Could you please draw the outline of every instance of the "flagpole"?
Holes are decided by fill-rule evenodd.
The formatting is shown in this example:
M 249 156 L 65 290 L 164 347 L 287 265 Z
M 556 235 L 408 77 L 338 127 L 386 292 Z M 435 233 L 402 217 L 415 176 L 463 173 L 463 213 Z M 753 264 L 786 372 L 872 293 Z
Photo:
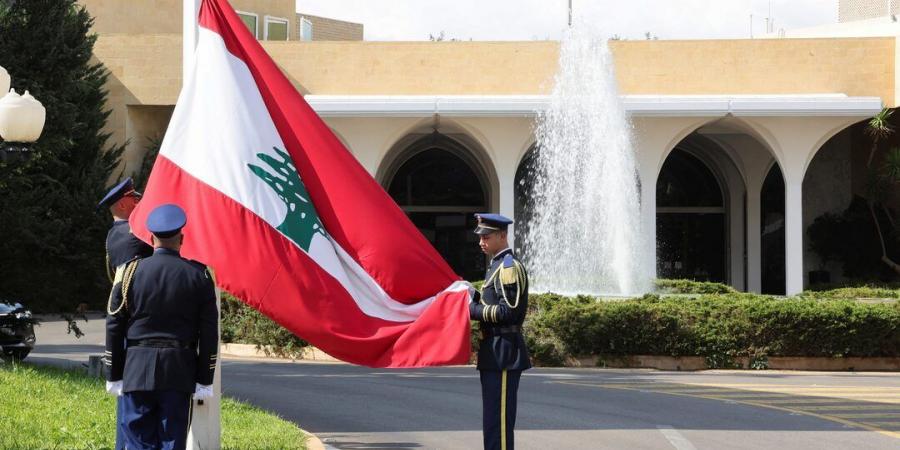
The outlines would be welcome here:
M 218 327 L 216 366 L 213 383 L 213 398 L 203 401 L 191 400 L 191 426 L 188 433 L 187 448 L 192 450 L 221 449 L 221 425 L 220 416 L 221 394 L 221 377 L 220 350 L 221 326 L 221 295 L 220 290 L 216 288 L 216 299 L 218 314 L 217 322 Z M 194 56 L 198 38 L 198 22 L 201 0 L 183 0 L 183 43 L 182 72 L 182 88 L 184 88 L 193 71 Z
M 191 411 L 191 424 L 188 434 L 186 450 L 196 450 L 221 449 L 221 418 L 220 414 L 221 408 L 221 346 L 217 344 L 216 368 L 214 373 L 213 388 L 213 397 L 202 401 L 192 400 Z M 218 314 L 218 334 L 217 343 L 221 338 L 221 290 L 216 287 L 216 298 Z

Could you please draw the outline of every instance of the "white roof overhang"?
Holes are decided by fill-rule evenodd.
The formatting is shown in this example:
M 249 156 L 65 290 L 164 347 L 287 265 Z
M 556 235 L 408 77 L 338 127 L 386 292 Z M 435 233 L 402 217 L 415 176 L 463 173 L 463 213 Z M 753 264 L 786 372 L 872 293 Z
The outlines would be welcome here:
M 869 117 L 880 111 L 884 105 L 879 97 L 852 97 L 842 94 L 803 94 L 799 95 L 621 95 L 620 99 L 627 113 L 632 116 L 644 117 L 725 116 L 834 116 Z M 466 117 L 529 117 L 546 108 L 551 101 L 548 95 L 506 95 L 486 96 L 464 95 L 382 96 L 369 95 L 306 95 L 306 100 L 321 117 L 428 117 L 434 115 Z

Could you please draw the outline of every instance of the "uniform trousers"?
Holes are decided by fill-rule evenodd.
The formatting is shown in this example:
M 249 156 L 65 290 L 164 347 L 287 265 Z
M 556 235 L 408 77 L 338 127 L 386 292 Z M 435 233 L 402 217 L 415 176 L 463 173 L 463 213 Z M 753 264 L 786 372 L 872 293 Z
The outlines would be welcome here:
M 118 396 L 116 399 L 116 433 L 115 450 L 125 450 L 125 426 L 123 416 L 123 396 Z
M 115 450 L 126 450 L 125 443 L 125 426 L 123 416 L 123 397 L 119 395 L 116 399 L 116 431 Z M 123 340 L 126 344 L 125 348 L 127 349 L 127 340 Z
M 485 450 L 514 450 L 514 430 L 516 418 L 517 402 L 517 393 L 522 370 L 505 370 L 499 371 L 479 370 L 482 389 L 483 413 L 483 441 Z
M 183 392 L 167 390 L 168 391 L 140 391 L 126 392 L 121 396 L 123 409 L 122 414 L 125 430 L 125 445 L 128 450 L 160 449 L 167 450 L 181 450 L 185 448 L 190 417 L 191 401 L 191 394 Z

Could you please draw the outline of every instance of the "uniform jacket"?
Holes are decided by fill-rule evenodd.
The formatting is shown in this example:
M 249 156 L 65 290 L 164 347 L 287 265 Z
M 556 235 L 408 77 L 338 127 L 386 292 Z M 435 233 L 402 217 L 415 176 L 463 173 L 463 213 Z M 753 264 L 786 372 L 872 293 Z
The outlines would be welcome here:
M 515 257 L 510 249 L 506 249 L 493 257 L 487 271 L 479 300 L 470 303 L 470 317 L 481 322 L 482 338 L 478 352 L 478 369 L 494 371 L 505 370 L 523 370 L 532 367 L 521 329 L 528 307 L 528 278 L 524 267 Z M 511 331 L 511 327 L 519 327 L 519 331 Z
M 216 360 L 218 339 L 218 315 L 213 281 L 205 266 L 183 258 L 175 251 L 159 248 L 149 258 L 134 260 L 117 273 L 110 300 L 110 311 L 116 313 L 107 315 L 106 358 L 110 366 L 107 377 L 109 381 L 123 380 L 123 391 L 175 390 L 190 393 L 194 392 L 195 384 L 212 385 Z M 133 345 L 137 341 L 154 340 L 176 340 L 189 345 L 185 348 Z M 128 344 L 127 355 L 124 349 L 127 338 Z M 129 281 L 129 271 L 133 271 L 133 276 Z
M 153 252 L 153 248 L 132 234 L 130 228 L 128 221 L 122 220 L 116 220 L 108 233 L 106 240 L 106 248 L 108 259 L 108 267 L 109 273 L 114 273 L 117 267 L 138 257 L 142 258 L 150 256 Z

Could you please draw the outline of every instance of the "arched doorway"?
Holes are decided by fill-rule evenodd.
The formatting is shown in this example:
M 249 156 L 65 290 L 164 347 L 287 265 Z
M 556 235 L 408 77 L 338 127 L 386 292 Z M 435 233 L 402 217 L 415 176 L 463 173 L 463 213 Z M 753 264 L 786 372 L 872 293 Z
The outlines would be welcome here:
M 467 148 L 457 141 L 447 136 L 436 134 L 418 140 L 408 147 L 385 172 L 385 185 L 388 193 L 457 273 L 470 281 L 483 278 L 486 262 L 477 244 L 478 238 L 472 232 L 475 226 L 474 213 L 489 211 L 489 194 L 485 174 L 478 162 Z
M 682 278 L 703 281 L 727 282 L 728 257 L 726 203 L 722 185 L 708 165 L 697 156 L 681 148 L 676 148 L 667 158 L 658 177 L 656 188 L 657 212 L 657 273 L 660 278 Z
M 774 164 L 768 173 L 762 186 L 760 215 L 761 219 L 761 293 L 768 294 L 782 295 L 786 292 L 785 249 L 785 187 L 783 175 L 778 165 Z
M 815 289 L 829 284 L 868 283 L 880 284 L 900 281 L 900 273 L 892 269 L 892 264 L 900 260 L 900 223 L 896 219 L 900 210 L 900 178 L 896 174 L 897 167 L 896 150 L 900 145 L 900 136 L 894 131 L 900 127 L 900 113 L 885 116 L 886 129 L 877 134 L 868 119 L 851 125 L 834 135 L 819 148 L 811 159 L 804 175 L 803 185 L 804 267 L 806 271 L 808 286 Z

